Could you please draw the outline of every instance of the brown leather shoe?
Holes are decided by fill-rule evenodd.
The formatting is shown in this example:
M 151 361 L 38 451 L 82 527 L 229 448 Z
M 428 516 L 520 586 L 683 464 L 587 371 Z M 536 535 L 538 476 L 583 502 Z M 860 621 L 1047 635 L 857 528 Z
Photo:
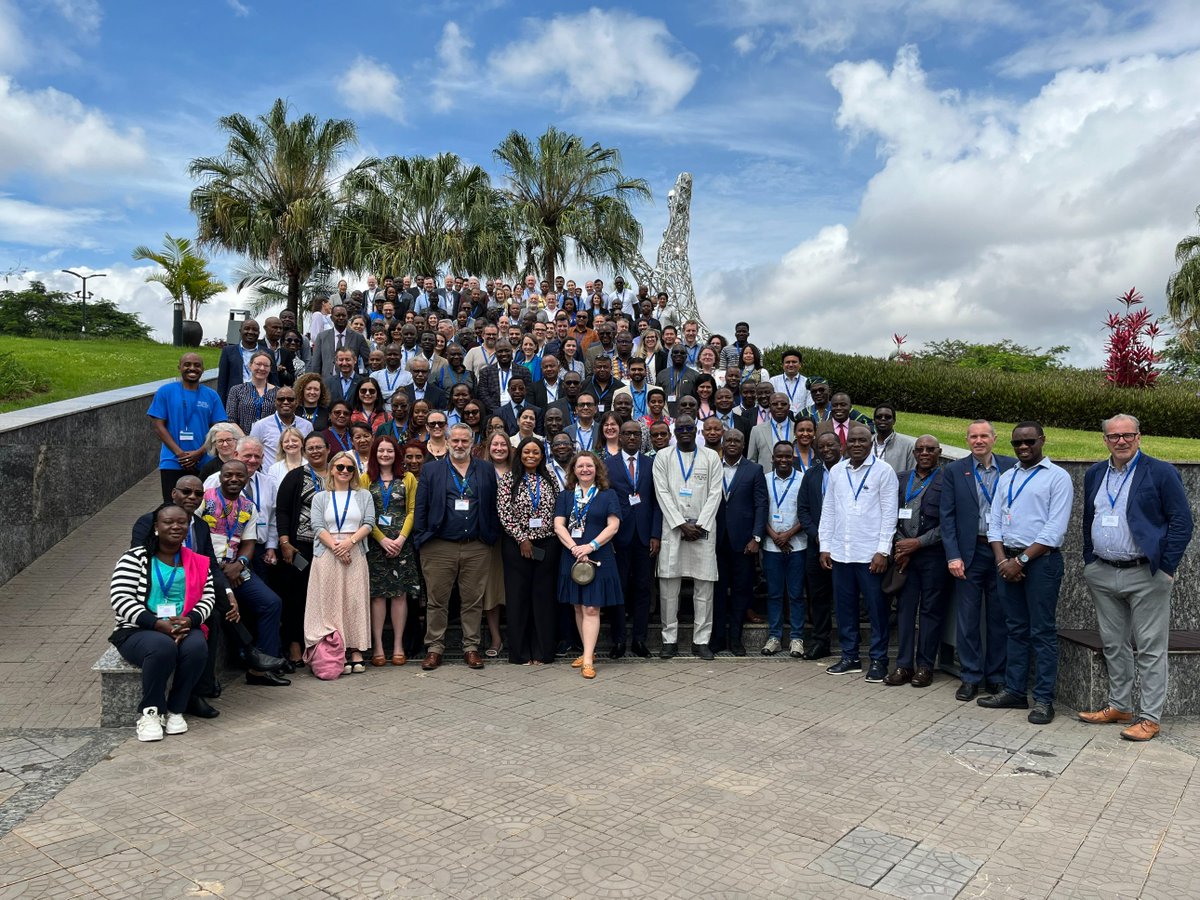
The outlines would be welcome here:
M 421 663 L 421 668 L 426 671 L 432 671 L 440 666 L 442 658 L 442 654 L 435 652 L 429 652 Z
M 1160 730 L 1159 724 L 1150 720 L 1142 718 L 1128 728 L 1122 730 L 1121 737 L 1129 741 L 1142 742 L 1151 740 L 1157 736 Z
M 1110 706 L 1107 706 L 1101 710 L 1093 712 L 1078 712 L 1078 719 L 1089 724 L 1129 724 L 1134 720 L 1131 712 L 1122 712 Z
M 766 621 L 763 616 L 752 609 L 748 609 L 745 614 L 745 622 L 753 624 L 761 624 Z
M 897 686 L 905 684 L 911 681 L 913 677 L 913 673 L 910 669 L 898 667 L 883 678 L 883 683 L 888 686 Z
M 933 678 L 933 673 L 930 667 L 926 666 L 919 666 L 916 670 L 911 680 L 911 686 L 915 688 L 923 688 L 931 685 Z
M 464 655 L 464 659 L 469 668 L 476 669 L 483 669 L 485 664 L 481 656 L 477 650 L 467 650 Z

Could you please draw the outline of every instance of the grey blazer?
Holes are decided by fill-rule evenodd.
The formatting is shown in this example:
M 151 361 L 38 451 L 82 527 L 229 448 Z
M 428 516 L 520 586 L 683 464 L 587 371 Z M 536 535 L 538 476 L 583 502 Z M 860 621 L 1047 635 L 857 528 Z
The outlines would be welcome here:
M 320 532 L 331 530 L 329 526 L 335 524 L 335 516 L 330 506 L 331 492 L 323 489 L 313 497 L 311 512 L 311 523 L 314 536 L 313 555 L 319 557 L 330 551 L 319 539 Z M 352 499 L 357 506 L 361 517 L 360 528 L 363 523 L 374 527 L 376 519 L 373 500 L 370 493 L 365 489 L 359 488 L 353 492 Z M 366 555 L 366 539 L 358 543 L 356 552 Z

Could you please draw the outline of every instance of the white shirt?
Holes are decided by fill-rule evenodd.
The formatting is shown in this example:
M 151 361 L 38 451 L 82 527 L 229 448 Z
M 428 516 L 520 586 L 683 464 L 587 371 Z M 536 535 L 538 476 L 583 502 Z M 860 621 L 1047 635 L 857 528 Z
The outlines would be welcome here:
M 252 427 L 250 435 L 260 441 L 263 447 L 263 460 L 261 464 L 261 469 L 269 469 L 275 461 L 282 430 L 287 427 L 277 413 L 259 420 Z M 313 431 L 313 424 L 308 420 L 299 416 L 295 416 L 291 425 L 296 427 L 305 438 Z
M 790 411 L 794 414 L 807 407 L 811 404 L 811 398 L 808 390 L 806 377 L 800 373 L 795 379 L 788 379 L 786 375 L 780 374 L 771 378 L 771 383 L 777 392 L 788 395 Z
M 802 476 L 798 469 L 793 469 L 792 476 L 788 479 L 780 478 L 773 470 L 767 478 L 768 508 L 768 526 L 779 534 L 794 527 L 797 521 L 798 497 Z M 807 536 L 801 528 L 788 542 L 792 550 L 805 550 L 807 546 Z M 761 544 L 765 552 L 782 552 L 768 536 Z
M 620 291 L 614 291 L 608 296 L 606 305 L 610 310 L 614 300 L 620 299 L 622 303 L 622 309 L 625 314 L 632 316 L 634 315 L 634 303 L 636 299 L 636 293 L 628 287 Z
M 821 551 L 830 553 L 834 561 L 840 563 L 870 563 L 876 553 L 890 555 L 898 514 L 898 479 L 893 469 L 884 461 L 870 458 L 855 470 L 847 459 L 840 461 L 831 470 L 823 503 L 819 534 Z

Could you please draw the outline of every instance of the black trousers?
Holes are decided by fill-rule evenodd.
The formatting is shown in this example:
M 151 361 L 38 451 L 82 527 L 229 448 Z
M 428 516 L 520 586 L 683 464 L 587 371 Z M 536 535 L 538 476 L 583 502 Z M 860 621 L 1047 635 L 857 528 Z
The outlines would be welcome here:
M 650 554 L 649 544 L 643 545 L 635 539 L 628 546 L 613 545 L 617 570 L 621 581 L 625 604 L 605 608 L 605 613 L 609 616 L 611 641 L 616 646 L 625 646 L 627 638 L 627 617 L 632 616 L 632 640 L 643 644 L 647 642 L 648 627 L 654 579 L 654 561 Z
M 273 585 L 282 602 L 281 619 L 281 636 L 284 653 L 290 652 L 289 646 L 293 641 L 304 648 L 304 638 L 303 627 L 309 575 L 308 566 L 302 572 L 294 566 L 286 564 L 281 557 L 273 573 Z M 296 541 L 293 545 L 297 552 L 311 563 L 313 556 L 313 543 Z
M 194 687 L 194 694 L 203 697 L 214 697 L 218 693 L 215 667 L 218 654 L 221 650 L 221 642 L 219 638 L 222 632 L 231 646 L 241 649 L 254 646 L 253 636 L 242 622 L 229 622 L 226 617 L 231 608 L 226 591 L 218 589 L 215 593 L 215 599 L 213 611 L 206 623 L 208 630 L 207 655 L 200 675 Z
M 714 595 L 713 612 L 713 629 L 709 645 L 724 649 L 732 643 L 741 641 L 746 611 L 752 599 L 757 555 L 744 554 L 744 546 L 736 548 L 730 545 L 727 536 L 723 536 L 717 547 L 718 577 Z
M 819 562 L 820 548 L 811 540 L 806 555 L 807 611 L 809 622 L 809 644 L 814 648 L 822 648 L 827 651 L 831 647 L 832 629 L 832 601 L 833 595 L 832 572 L 821 568 Z
M 204 666 L 206 650 L 204 632 L 194 628 L 178 645 L 171 637 L 154 630 L 139 630 L 124 640 L 118 649 L 123 658 L 133 664 L 141 666 L 143 691 L 138 711 L 151 707 L 156 708 L 160 714 L 185 712 L 191 695 Z M 168 696 L 167 685 L 173 674 L 174 678 Z
M 548 664 L 555 659 L 555 629 L 560 542 L 552 535 L 532 542 L 533 546 L 545 551 L 545 558 L 540 561 L 524 558 L 516 541 L 504 534 L 501 547 L 504 568 L 505 608 L 509 662 L 521 665 L 534 659 Z

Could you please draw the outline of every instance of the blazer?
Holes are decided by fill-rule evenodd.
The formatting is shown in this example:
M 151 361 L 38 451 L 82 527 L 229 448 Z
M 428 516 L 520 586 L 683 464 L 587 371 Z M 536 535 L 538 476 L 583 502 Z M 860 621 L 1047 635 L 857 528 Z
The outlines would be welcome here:
M 223 404 L 227 397 L 230 389 L 244 382 L 243 358 L 241 352 L 242 348 L 240 343 L 235 345 L 226 345 L 222 349 L 218 364 L 218 377 L 217 392 Z M 267 383 L 277 386 L 281 385 L 277 368 L 273 363 Z M 254 352 L 265 347 L 261 345 L 256 347 Z
M 427 382 L 424 395 L 424 399 L 429 403 L 432 409 L 444 410 L 448 407 L 449 393 L 431 382 Z M 409 384 L 400 389 L 408 396 L 410 409 L 415 400 L 415 384 Z
M 662 518 L 653 484 L 653 458 L 643 453 L 637 454 L 637 484 L 632 483 L 624 459 L 624 453 L 605 459 L 608 470 L 610 484 L 617 495 L 621 512 L 621 524 L 615 539 L 616 547 L 630 547 L 635 540 L 640 546 L 647 547 L 651 539 L 661 539 L 662 527 Z M 630 494 L 636 494 L 640 499 L 639 503 L 631 505 Z
M 1173 578 L 1192 534 L 1194 525 L 1190 504 L 1177 469 L 1170 464 L 1149 456 L 1142 452 L 1128 484 L 1127 517 L 1129 528 L 1138 547 L 1149 560 L 1152 575 L 1160 569 Z M 1108 459 L 1091 466 L 1084 475 L 1083 536 L 1083 550 L 1085 565 L 1097 558 L 1093 551 L 1091 532 L 1095 513 L 1095 497 L 1106 474 Z
M 355 372 L 348 396 L 342 397 L 341 374 L 336 372 L 334 374 L 323 378 L 324 383 L 330 395 L 330 403 L 343 400 L 353 403 L 355 399 L 359 385 L 366 379 Z
M 224 595 L 230 588 L 223 569 L 216 559 L 208 524 L 201 518 L 193 515 L 191 520 L 193 545 L 191 549 L 202 556 L 207 556 L 210 561 L 209 567 L 214 589 Z M 132 530 L 131 547 L 143 547 L 153 529 L 154 515 L 153 511 L 144 514 L 137 519 Z
M 334 328 L 328 328 L 320 333 L 315 340 L 311 364 L 305 369 L 317 372 L 324 378 L 336 374 L 336 332 Z M 344 333 L 346 349 L 352 350 L 357 354 L 359 368 L 366 369 L 370 350 L 367 340 L 357 332 L 347 327 Z
M 964 566 L 970 566 L 977 548 L 979 505 L 978 490 L 973 471 L 974 456 L 969 456 L 945 466 L 940 501 L 940 513 L 942 528 L 942 539 L 947 561 L 962 559 Z M 1001 474 L 1016 465 L 1017 461 L 1014 457 L 994 453 L 994 461 Z
M 668 397 L 668 412 L 674 418 L 678 413 L 678 401 L 680 397 L 694 395 L 695 380 L 699 374 L 695 369 L 685 366 L 682 372 L 677 378 L 674 388 L 672 388 L 671 375 L 674 371 L 673 367 L 668 366 L 658 370 L 654 376 L 654 384 L 664 389 Z M 669 400 L 674 392 L 675 401 Z
M 508 435 L 515 435 L 518 431 L 517 417 L 510 402 L 499 409 L 498 415 L 504 420 Z M 537 420 L 534 430 L 536 434 L 543 434 L 543 409 L 527 401 L 522 409 L 534 410 Z
M 941 541 L 933 534 L 940 526 L 940 499 L 944 484 L 945 470 L 940 468 L 934 470 L 929 484 L 922 493 L 919 506 L 916 537 L 921 540 L 921 551 L 932 548 L 940 552 L 942 548 L 936 547 Z M 898 509 L 905 508 L 906 492 L 909 478 L 914 470 L 898 471 Z M 896 537 L 900 538 L 900 531 L 898 526 Z M 918 485 L 914 479 L 914 488 Z
M 526 399 L 544 410 L 549 404 L 549 399 L 545 382 L 544 380 L 539 380 L 534 382 Z M 559 379 L 559 396 L 566 398 L 562 391 L 561 373 Z
M 812 465 L 804 475 L 799 489 L 797 515 L 803 531 L 807 535 L 809 543 L 808 548 L 810 552 L 819 547 L 819 528 L 824 496 L 822 489 L 826 470 L 820 459 L 815 458 Z
M 499 369 L 498 364 L 493 363 L 482 368 L 479 372 L 477 378 L 478 385 L 477 396 L 487 407 L 489 415 L 495 414 L 501 405 L 501 391 Z M 519 378 L 525 381 L 527 389 L 532 388 L 534 381 L 530 370 L 524 365 L 514 362 L 510 366 L 511 377 Z
M 417 493 L 415 518 L 412 538 L 416 549 L 437 536 L 445 518 L 446 500 L 449 478 L 449 462 L 432 462 L 422 467 Z M 478 506 L 478 523 L 480 539 L 487 545 L 495 544 L 502 532 L 497 509 L 497 481 L 494 467 L 487 461 L 471 459 L 469 476 Z
M 722 496 L 716 521 L 717 543 L 719 548 L 725 541 L 735 550 L 740 551 L 755 537 L 763 538 L 766 533 L 766 524 L 768 509 L 767 485 L 762 467 L 754 461 L 743 458 L 729 482 L 728 497 Z
M 733 420 L 733 428 L 740 432 L 743 436 L 746 448 L 749 448 L 751 433 L 755 423 L 747 417 L 735 411 L 731 411 L 731 415 Z M 752 459 L 760 464 L 764 470 L 764 475 L 773 469 L 773 462 L 765 465 L 747 452 L 747 457 Z M 717 414 L 719 418 L 721 414 Z
M 765 422 L 752 426 L 747 444 L 746 454 L 748 458 L 756 462 L 765 472 L 773 469 L 773 452 L 776 441 L 775 433 L 772 429 L 773 422 L 783 434 L 783 429 L 787 428 L 787 433 L 794 441 L 795 435 L 794 424 L 789 420 L 781 424 L 775 422 L 772 416 Z
M 580 393 L 589 393 L 596 397 L 603 408 L 598 408 L 597 415 L 611 410 L 614 397 L 616 393 L 625 387 L 625 383 L 615 377 L 611 379 L 602 401 L 600 399 L 601 390 L 591 377 L 582 382 Z

